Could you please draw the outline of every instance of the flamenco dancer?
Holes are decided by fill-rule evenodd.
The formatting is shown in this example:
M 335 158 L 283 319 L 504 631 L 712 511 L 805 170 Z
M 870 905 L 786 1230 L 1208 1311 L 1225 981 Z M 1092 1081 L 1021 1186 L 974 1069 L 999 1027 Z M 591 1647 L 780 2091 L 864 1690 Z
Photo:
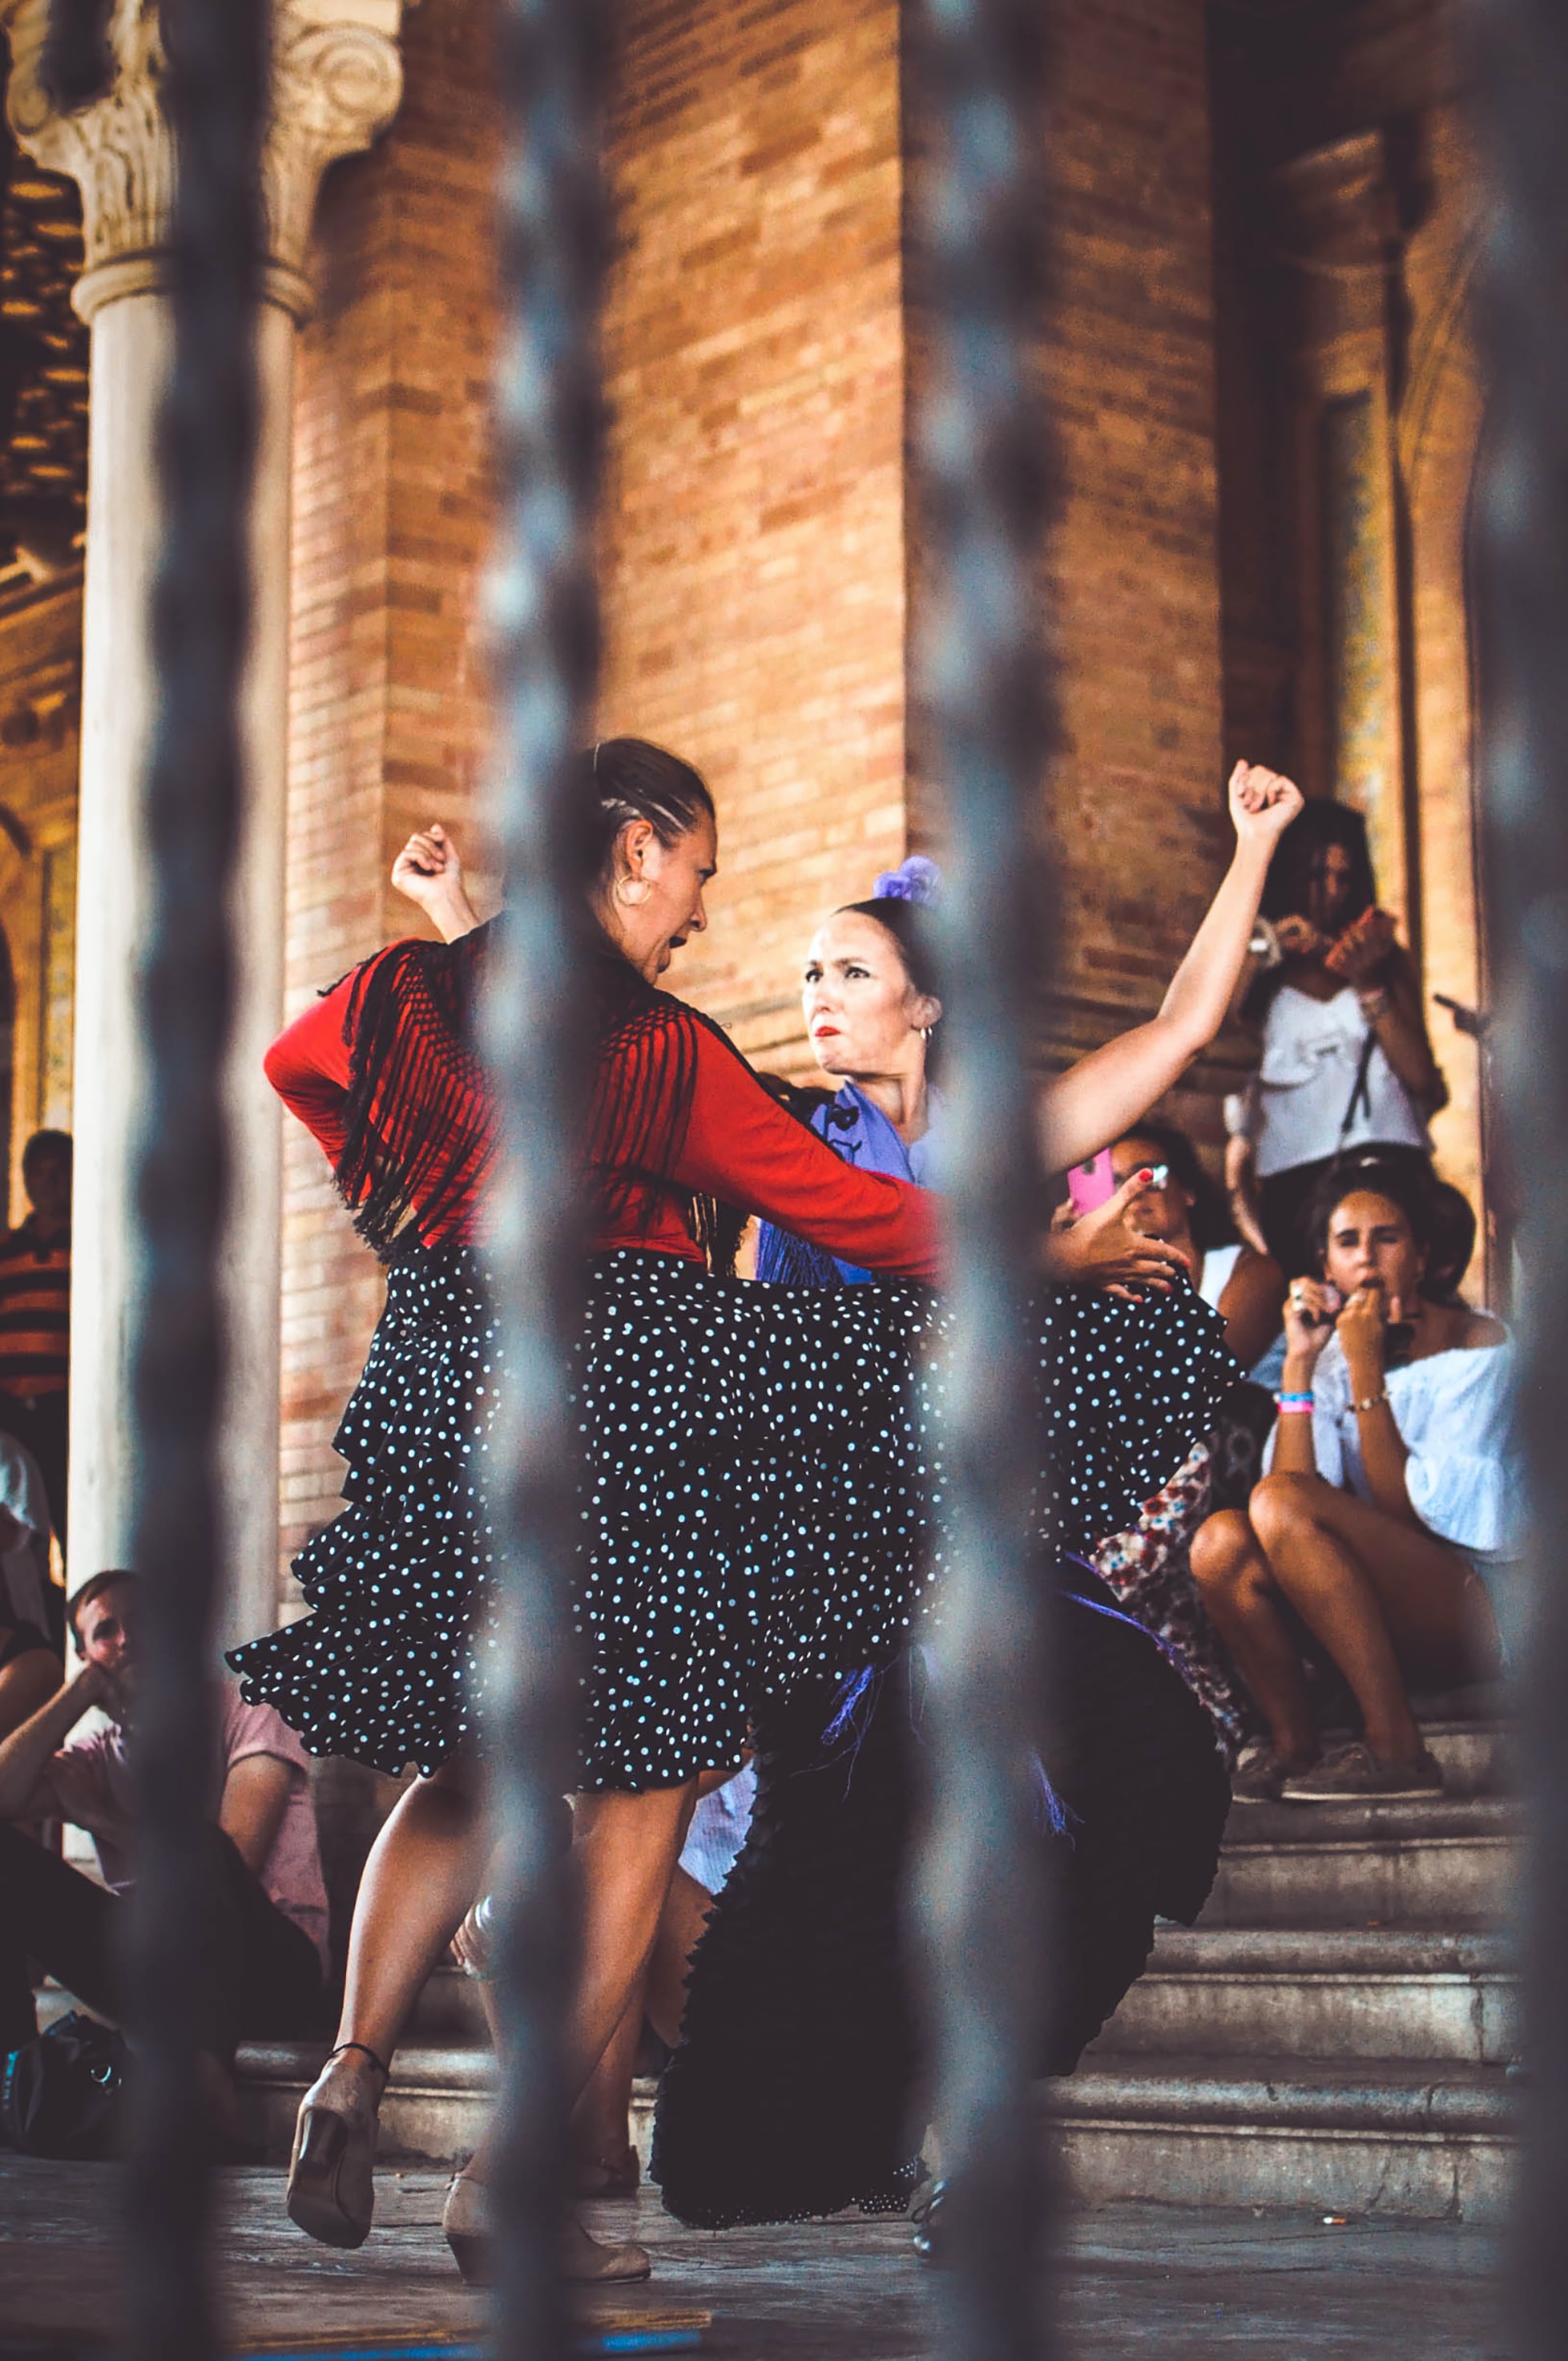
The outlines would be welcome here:
M 899 2138 L 913 2071 L 913 2047 L 897 1961 L 897 1864 L 910 1788 L 897 1712 L 840 1704 L 842 1689 L 909 1674 L 899 1638 L 915 1607 L 913 1586 L 881 1620 L 894 1643 L 879 1642 L 858 1587 L 853 1553 L 785 1530 L 786 1486 L 771 1488 L 755 1555 L 789 1572 L 773 1592 L 766 1720 L 773 1769 L 756 1843 L 726 1889 L 718 1932 L 699 1952 L 686 2034 L 662 2101 L 660 2158 L 667 2204 L 686 2218 L 716 2224 L 827 2212 L 852 2200 L 900 2204 L 910 2183 Z M 1156 1899 L 1196 1912 L 1212 1874 L 1225 1787 L 1201 1715 L 1146 1638 L 1085 1608 L 1076 1665 L 1076 1723 L 1106 1752 L 1100 1733 L 1135 1730 L 1138 1742 L 1088 1773 L 1095 1826 L 1075 1847 L 1072 1908 L 1082 1929 L 1048 2059 L 1069 2063 L 1145 1961 Z M 1186 1295 L 1113 1327 L 1110 1304 L 1070 1299 L 1053 1307 L 1042 1340 L 1042 1375 L 1066 1443 L 1056 1470 L 1058 1492 L 1084 1532 L 1109 1529 L 1179 1462 L 1235 1370 L 1217 1344 L 1217 1324 Z M 1289 783 L 1242 765 L 1231 781 L 1237 858 L 1157 1016 L 1054 1084 L 1045 1112 L 1058 1159 L 1081 1157 L 1144 1113 L 1220 1027 L 1239 972 L 1272 842 L 1300 805 Z M 925 1056 L 941 1013 L 912 912 L 881 905 L 839 913 L 812 952 L 871 1016 L 872 1044 L 860 1079 L 820 1113 L 826 1131 L 892 1178 L 909 1178 L 934 1114 Z M 1159 1290 L 1171 1260 L 1126 1230 L 1113 1205 L 1052 1246 L 1087 1256 L 1077 1276 Z M 414 889 L 448 934 L 472 925 L 453 847 L 434 835 L 413 842 Z M 795 1255 L 796 1281 L 850 1280 L 871 1268 L 798 1235 L 761 1249 Z M 858 1321 L 861 1290 L 821 1295 L 780 1290 L 793 1321 L 812 1306 Z M 1062 1407 L 1085 1389 L 1104 1412 L 1092 1432 L 1073 1433 Z M 821 1001 L 806 1011 L 822 1064 L 839 1072 L 827 1024 Z M 876 1523 L 880 1502 L 861 1468 L 861 1535 Z M 856 1812 L 846 1813 L 842 1756 L 853 1750 Z M 1132 1367 L 1140 1396 L 1116 1404 L 1117 1372 Z M 851 1428 L 829 1428 L 846 1461 L 861 1455 Z M 839 1778 L 791 1777 L 820 1768 L 838 1747 Z M 835 1942 L 821 1937 L 844 1901 L 849 1907 Z M 823 1455 L 815 1488 L 831 1490 L 833 1464 Z M 881 1576 L 908 1580 L 891 1551 Z M 775 2104 L 792 2078 L 799 2096 Z
M 893 1647 L 926 1516 L 911 1371 L 933 1301 L 927 1286 L 865 1290 L 848 1321 L 825 1299 L 741 1287 L 709 1276 L 704 1255 L 719 1197 L 877 1271 L 935 1281 L 938 1237 L 928 1198 L 905 1183 L 850 1170 L 774 1104 L 717 1026 L 654 988 L 675 950 L 706 923 L 703 896 L 718 859 L 712 798 L 692 766 L 643 741 L 616 739 L 581 758 L 595 1042 L 585 1164 L 593 1203 L 593 1261 L 577 1367 L 588 1525 L 576 1600 L 585 1663 L 574 1832 L 582 1898 L 582 1971 L 567 2038 L 577 2085 L 592 2072 L 645 1971 L 700 1773 L 740 1761 L 751 1704 L 759 1598 L 773 1576 L 762 1500 L 781 1487 L 854 1610 L 850 1649 Z M 345 1753 L 389 1773 L 419 1768 L 372 1849 L 356 1903 L 337 2046 L 301 2107 L 287 2196 L 293 2221 L 326 2244 L 357 2246 L 371 2226 L 376 2113 L 407 2012 L 480 1888 L 487 1848 L 476 1744 L 489 1559 L 477 1457 L 492 1341 L 477 1237 L 493 1146 L 493 1104 L 467 1027 L 491 930 L 482 927 L 449 945 L 407 940 L 367 961 L 290 1027 L 268 1055 L 269 1079 L 325 1149 L 360 1233 L 388 1265 L 388 1304 L 338 1433 L 347 1508 L 294 1562 L 313 1613 L 231 1655 L 248 1698 L 272 1702 L 313 1752 Z M 486 2231 L 482 2156 L 454 2183 L 444 2223 L 460 2262 L 474 2266 Z M 829 1430 L 876 1472 L 883 1514 L 868 1532 L 857 1482 L 820 1466 L 806 1437 Z M 640 2248 L 600 2248 L 570 2224 L 562 2268 L 577 2278 L 643 2276 Z M 819 1643 L 834 1662 L 832 1591 Z
M 682 2039 L 661 2086 L 652 2169 L 671 2212 L 706 2227 L 904 2205 L 916 2181 L 919 2043 L 902 1928 L 925 1668 L 916 1617 L 914 1647 L 816 1686 L 767 1686 L 754 1737 L 759 1791 L 751 1837 L 694 1956 Z M 1183 1460 L 1236 1374 L 1172 1256 L 1127 1229 L 1124 1203 L 1148 1176 L 1133 1173 L 1109 1204 L 1045 1248 L 1047 1276 L 1111 1291 L 1059 1295 L 1037 1306 L 1041 1383 L 1054 1477 L 1058 1584 L 1052 1692 L 1039 1712 L 1040 1829 L 1057 1890 L 1051 2021 L 1041 2029 L 1038 2071 L 1068 2072 L 1146 1963 L 1157 1916 L 1195 1918 L 1212 1883 L 1230 1793 L 1205 1713 L 1152 1638 L 1123 1616 L 1083 1557 Z M 928 1074 L 942 1011 L 925 907 L 938 883 L 933 865 L 916 858 L 880 880 L 872 899 L 837 911 L 813 938 L 803 973 L 803 1015 L 820 1065 L 839 1090 L 792 1093 L 796 1114 L 859 1170 L 924 1180 L 946 1113 Z M 1300 806 L 1289 783 L 1240 765 L 1231 785 L 1236 862 L 1153 1025 L 1109 1045 L 1050 1090 L 1046 1111 L 1058 1162 L 1117 1135 L 1117 1108 L 1146 1110 L 1224 1020 L 1272 844 Z M 874 1274 L 766 1224 L 757 1243 L 758 1278 L 832 1290 L 846 1308 Z M 921 2250 L 931 2252 L 939 2216 L 928 2197 L 916 2213 Z M 796 1604 L 782 1586 L 773 1605 L 786 1620 Z

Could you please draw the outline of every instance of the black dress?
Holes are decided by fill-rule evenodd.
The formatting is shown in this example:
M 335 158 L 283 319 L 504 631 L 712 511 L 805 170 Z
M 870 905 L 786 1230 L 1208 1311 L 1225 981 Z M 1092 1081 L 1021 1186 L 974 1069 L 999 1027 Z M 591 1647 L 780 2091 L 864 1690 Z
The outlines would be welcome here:
M 667 2208 L 685 2221 L 709 2227 L 821 2215 L 855 2202 L 871 2211 L 902 2208 L 914 2184 L 925 2103 L 905 1910 L 919 1765 L 923 1624 L 940 1609 L 940 1589 L 927 1590 L 911 1623 L 916 1645 L 870 1664 L 870 1682 L 768 1686 L 756 1722 L 757 1800 L 751 1832 L 696 1954 L 681 2040 L 660 2087 L 653 2163 Z M 1038 1320 L 1042 1400 L 1054 1439 L 1056 1542 L 1039 1533 L 1043 1578 L 1055 1587 L 1053 1710 L 1041 1710 L 1037 1753 L 1059 1809 L 1039 1835 L 1051 1876 L 1058 1944 L 1037 2050 L 1041 2072 L 1068 2072 L 1146 1962 L 1157 1915 L 1190 1922 L 1211 1887 L 1229 1800 L 1228 1778 L 1206 1714 L 1153 1638 L 1119 1612 L 1109 1592 L 1072 1554 L 1113 1529 L 1180 1464 L 1236 1376 L 1217 1317 L 1188 1291 L 1134 1307 L 1094 1295 L 1047 1299 Z M 876 1287 L 819 1294 L 846 1312 Z

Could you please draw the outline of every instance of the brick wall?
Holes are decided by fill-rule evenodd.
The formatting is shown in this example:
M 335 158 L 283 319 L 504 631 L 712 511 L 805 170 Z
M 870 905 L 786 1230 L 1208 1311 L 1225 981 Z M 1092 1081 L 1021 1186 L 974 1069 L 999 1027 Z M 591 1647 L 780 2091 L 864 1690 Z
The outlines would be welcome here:
M 609 144 L 619 241 L 606 328 L 606 375 L 613 418 L 604 525 L 605 664 L 601 726 L 671 743 L 701 765 L 717 793 L 723 840 L 709 935 L 682 956 L 676 985 L 726 1019 L 748 1051 L 778 1067 L 803 1061 L 795 980 L 810 928 L 823 910 L 861 895 L 905 850 L 903 345 L 901 309 L 898 9 L 892 0 L 782 0 L 741 8 L 731 0 L 627 0 Z
M 1047 132 L 1055 293 L 1043 358 L 1064 490 L 1049 551 L 1050 598 L 1063 736 L 1053 786 L 1059 926 L 1054 1053 L 1079 1053 L 1154 1007 L 1187 943 L 1229 852 L 1222 781 L 1208 94 L 1201 0 L 1110 0 L 1110 5 L 1060 12 L 1054 98 Z M 1195 1115 L 1212 1129 L 1212 1103 Z
M 70 1128 L 71 1108 L 82 619 L 81 587 L 79 580 L 28 599 L 0 617 L 0 1168 L 6 1175 L 10 1213 L 19 1218 L 27 1211 L 20 1180 L 20 1156 L 27 1136 L 42 1124 Z

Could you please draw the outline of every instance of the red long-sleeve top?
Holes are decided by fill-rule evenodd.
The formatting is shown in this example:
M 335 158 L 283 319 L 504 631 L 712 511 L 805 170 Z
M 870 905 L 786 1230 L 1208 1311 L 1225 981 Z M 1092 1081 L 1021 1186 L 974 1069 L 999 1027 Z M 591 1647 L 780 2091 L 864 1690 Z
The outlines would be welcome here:
M 661 1252 L 702 1264 L 704 1255 L 687 1228 L 682 1199 L 690 1192 L 711 1194 L 755 1213 L 861 1267 L 935 1282 L 938 1269 L 937 1213 L 929 1192 L 892 1177 L 865 1172 L 847 1164 L 773 1102 L 744 1062 L 704 1025 L 693 1026 L 696 1070 L 690 1120 L 667 1180 L 635 1173 L 612 1218 L 591 1239 L 596 1254 L 624 1246 Z M 336 1167 L 345 1144 L 345 1104 L 350 1077 L 345 1020 L 356 978 L 352 974 L 307 1009 L 271 1046 L 264 1061 L 269 1081 Z M 427 1244 L 471 1236 L 489 1150 L 477 1147 L 462 1206 L 428 1233 L 416 1202 L 412 1216 Z M 476 1121 L 476 1140 L 488 1136 L 488 1122 Z M 400 1142 L 391 1137 L 385 1144 L 395 1156 Z

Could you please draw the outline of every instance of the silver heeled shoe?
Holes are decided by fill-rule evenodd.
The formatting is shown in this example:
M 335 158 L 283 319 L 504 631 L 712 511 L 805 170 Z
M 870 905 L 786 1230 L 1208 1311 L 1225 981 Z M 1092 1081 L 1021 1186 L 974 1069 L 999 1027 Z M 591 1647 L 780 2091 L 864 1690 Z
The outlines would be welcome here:
M 385 2085 L 389 2069 L 365 2044 L 346 2043 L 334 2049 L 300 2106 L 291 2162 L 285 2206 L 291 2219 L 311 2236 L 335 2248 L 355 2249 L 363 2244 L 371 2227 L 374 2202 L 373 2171 L 380 2092 L 371 2092 L 365 2070 L 338 2064 L 351 2052 L 368 2059 Z
M 493 2227 L 487 2185 L 461 2173 L 451 2180 L 441 2224 L 466 2285 L 490 2286 L 494 2277 Z M 566 2223 L 561 2237 L 559 2269 L 562 2279 L 575 2283 L 610 2284 L 647 2279 L 652 2264 L 647 2251 L 632 2242 L 609 2246 L 594 2240 L 575 2217 Z

